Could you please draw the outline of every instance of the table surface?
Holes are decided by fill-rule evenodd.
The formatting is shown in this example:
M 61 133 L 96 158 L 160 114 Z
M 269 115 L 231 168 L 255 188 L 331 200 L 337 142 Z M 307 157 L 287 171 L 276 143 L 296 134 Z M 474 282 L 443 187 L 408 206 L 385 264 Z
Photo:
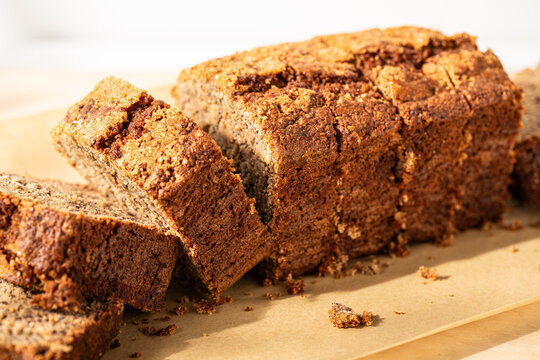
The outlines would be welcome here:
M 367 359 L 374 360 L 397 358 L 401 359 L 418 358 L 443 359 L 540 359 L 540 302 L 531 304 L 429 336 L 385 351 L 368 357 Z M 96 82 L 107 74 L 95 72 L 42 71 L 38 70 L 14 68 L 0 68 L 0 121 L 56 108 L 65 107 L 81 98 Z M 164 72 L 162 73 L 121 73 L 115 74 L 146 89 L 171 82 L 176 74 Z

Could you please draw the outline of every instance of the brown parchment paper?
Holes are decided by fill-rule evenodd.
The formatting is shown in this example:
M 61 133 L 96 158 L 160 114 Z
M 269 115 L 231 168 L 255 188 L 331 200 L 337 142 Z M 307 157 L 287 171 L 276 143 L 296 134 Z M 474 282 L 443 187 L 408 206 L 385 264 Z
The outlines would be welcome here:
M 169 311 L 179 304 L 177 298 L 190 292 L 181 284 L 174 283 L 169 292 L 166 310 L 160 313 L 142 313 L 128 308 L 124 316 L 126 324 L 122 328 L 119 338 L 121 346 L 106 354 L 105 359 L 127 358 L 132 353 L 141 352 L 144 359 L 234 358 L 239 359 L 354 359 L 504 311 L 540 300 L 540 229 L 528 225 L 540 217 L 538 209 L 513 206 L 505 220 L 507 224 L 518 218 L 525 227 L 520 231 L 508 231 L 496 227 L 492 230 L 472 230 L 456 235 L 454 246 L 443 248 L 430 244 L 414 245 L 408 258 L 380 257 L 381 261 L 389 264 L 378 276 L 358 275 L 337 280 L 333 278 L 304 277 L 306 287 L 305 296 L 285 296 L 269 301 L 264 293 L 286 293 L 282 284 L 264 288 L 256 275 L 248 274 L 225 294 L 234 297 L 234 302 L 220 306 L 215 314 L 199 315 L 188 305 L 190 312 L 179 317 Z M 74 181 L 83 181 L 53 149 L 48 132 L 64 115 L 65 109 L 32 116 L 0 122 L 0 170 Z M 329 322 L 327 312 L 333 302 L 341 302 L 358 311 L 368 310 L 377 315 L 374 326 L 355 329 L 335 329 Z M 163 327 L 175 323 L 178 327 L 175 335 L 164 337 L 144 336 L 139 329 L 144 326 Z M 420 265 L 437 268 L 442 279 L 433 282 L 420 277 L 415 273 Z M 167 87 L 153 91 L 158 97 L 167 98 Z M 148 324 L 133 324 L 148 318 Z M 249 305 L 254 311 L 243 311 Z M 168 315 L 172 318 L 167 321 L 162 320 Z M 401 316 L 394 312 L 405 312 Z

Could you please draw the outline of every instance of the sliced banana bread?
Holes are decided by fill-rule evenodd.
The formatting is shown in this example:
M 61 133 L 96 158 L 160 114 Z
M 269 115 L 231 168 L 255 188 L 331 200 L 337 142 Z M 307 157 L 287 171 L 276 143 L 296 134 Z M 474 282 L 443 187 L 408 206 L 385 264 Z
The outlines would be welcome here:
M 178 255 L 177 237 L 166 235 L 143 219 L 129 215 L 111 200 L 106 198 L 87 186 L 40 180 L 0 172 L 0 277 L 13 283 L 38 290 L 35 299 L 45 309 L 66 308 L 77 309 L 87 299 L 103 301 L 110 300 L 126 303 L 142 310 L 160 310 L 164 304 L 164 299 Z
M 197 276 L 203 288 L 214 294 L 222 292 L 269 254 L 272 244 L 266 228 L 261 222 L 254 206 L 254 201 L 246 196 L 240 178 L 232 172 L 230 161 L 224 158 L 217 144 L 191 120 L 162 101 L 156 100 L 144 91 L 122 80 L 111 77 L 102 81 L 80 102 L 72 107 L 53 133 L 58 150 L 67 156 L 72 165 L 96 187 L 115 196 L 126 208 L 165 231 L 179 236 L 183 261 Z
M 112 339 L 118 334 L 122 318 L 123 305 L 119 304 L 108 304 L 96 302 L 82 304 L 80 312 L 71 312 L 64 310 L 43 310 L 33 304 L 33 294 L 29 291 L 0 279 L 0 359 L 64 360 L 71 359 L 84 360 L 99 359 L 109 348 Z
M 513 175 L 513 192 L 520 200 L 530 204 L 540 205 L 540 63 L 536 69 L 527 69 L 515 75 L 513 80 L 524 89 L 524 106 L 523 127 L 520 133 L 516 147 L 516 154 L 517 160 Z
M 271 226 L 277 247 L 269 262 L 269 275 L 283 278 L 289 273 L 298 274 L 311 270 L 338 254 L 352 256 L 373 253 L 387 246 L 403 254 L 406 241 L 445 240 L 456 229 L 479 225 L 483 220 L 498 220 L 504 209 L 509 175 L 514 162 L 512 148 L 520 123 L 521 95 L 492 53 L 477 51 L 474 37 L 464 34 L 447 36 L 435 31 L 413 27 L 402 27 L 318 37 L 304 42 L 274 45 L 211 60 L 181 72 L 173 92 L 179 108 L 211 134 L 241 174 L 249 195 L 255 197 L 264 221 Z

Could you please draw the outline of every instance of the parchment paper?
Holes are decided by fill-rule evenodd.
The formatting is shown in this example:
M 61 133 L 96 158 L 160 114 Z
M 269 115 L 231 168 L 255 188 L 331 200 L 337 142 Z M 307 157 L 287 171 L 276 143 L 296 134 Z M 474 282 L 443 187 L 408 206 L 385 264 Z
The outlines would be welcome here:
M 125 312 L 125 324 L 119 337 L 121 346 L 105 355 L 105 359 L 125 358 L 134 352 L 141 352 L 144 359 L 232 358 L 241 359 L 293 358 L 298 359 L 355 359 L 447 329 L 504 311 L 540 300 L 540 229 L 528 226 L 533 221 L 540 218 L 538 209 L 513 206 L 506 218 L 506 224 L 518 218 L 525 227 L 520 231 L 510 231 L 497 228 L 490 230 L 472 230 L 456 235 L 454 246 L 443 248 L 430 244 L 414 245 L 408 258 L 380 257 L 381 261 L 389 264 L 378 276 L 358 275 L 339 279 L 304 276 L 306 287 L 305 296 L 284 296 L 271 301 L 266 298 L 265 293 L 286 293 L 282 284 L 264 288 L 256 275 L 248 274 L 225 294 L 234 297 L 235 302 L 220 306 L 214 315 L 198 315 L 190 307 L 190 313 L 180 316 L 170 313 L 171 308 L 179 305 L 177 298 L 190 292 L 181 284 L 175 283 L 169 292 L 166 310 L 160 313 L 143 313 L 130 309 Z M 64 115 L 65 109 L 0 123 L 0 170 L 74 181 L 83 181 L 52 148 L 48 132 Z M 377 315 L 374 326 L 354 329 L 338 329 L 331 326 L 327 312 L 333 302 L 341 302 L 358 311 L 368 310 Z M 145 336 L 139 331 L 142 326 L 164 327 L 174 323 L 179 327 L 175 335 L 163 337 Z M 442 279 L 433 282 L 420 277 L 415 273 L 420 265 L 437 268 Z M 158 97 L 167 98 L 167 86 L 154 92 Z M 149 325 L 134 325 L 133 321 L 141 321 L 148 318 Z M 161 319 L 168 315 L 172 318 L 168 322 Z M 249 305 L 254 311 L 243 311 Z M 405 312 L 401 316 L 394 312 Z

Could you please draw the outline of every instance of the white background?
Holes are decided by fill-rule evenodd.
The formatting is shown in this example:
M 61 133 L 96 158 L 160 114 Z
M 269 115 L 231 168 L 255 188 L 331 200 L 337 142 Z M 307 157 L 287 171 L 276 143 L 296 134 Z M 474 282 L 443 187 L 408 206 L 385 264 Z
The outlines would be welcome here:
M 405 25 L 415 25 L 438 29 L 447 34 L 466 32 L 477 36 L 480 49 L 492 48 L 499 56 L 509 73 L 536 65 L 540 60 L 540 1 L 527 0 L 481 1 L 468 0 L 440 1 L 433 0 L 369 1 L 312 0 L 308 1 L 279 0 L 269 1 L 219 1 L 213 2 L 192 0 L 183 2 L 108 0 L 81 1 L 71 0 L 0 0 L 0 121 L 54 108 L 65 107 L 77 101 L 92 88 L 95 82 L 108 75 L 116 75 L 146 89 L 173 83 L 179 70 L 208 59 L 267 44 L 301 40 L 321 34 L 356 31 L 369 28 Z
M 175 71 L 206 59 L 253 47 L 277 42 L 301 40 L 320 34 L 352 31 L 375 27 L 384 27 L 408 24 L 424 26 L 441 30 L 446 33 L 468 32 L 477 36 L 481 48 L 492 48 L 510 71 L 534 65 L 540 60 L 540 1 L 510 0 L 476 1 L 472 0 L 438 1 L 335 1 L 292 1 L 219 1 L 213 2 L 192 0 L 184 2 L 143 1 L 0 0 L 0 66 L 21 66 L 62 69 L 113 71 L 139 70 L 150 71 L 160 70 Z

